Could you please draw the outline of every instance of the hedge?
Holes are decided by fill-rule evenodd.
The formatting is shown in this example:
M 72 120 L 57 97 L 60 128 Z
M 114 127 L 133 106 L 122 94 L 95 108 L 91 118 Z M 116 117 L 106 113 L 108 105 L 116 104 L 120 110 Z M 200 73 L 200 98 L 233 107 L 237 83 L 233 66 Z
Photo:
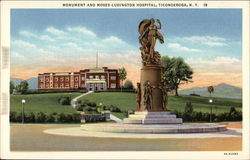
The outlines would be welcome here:
M 210 113 L 204 112 L 206 113 L 202 112 L 193 111 L 192 106 L 190 103 L 187 103 L 185 110 L 185 112 L 173 111 L 174 115 L 175 113 L 177 117 L 182 118 L 184 122 L 195 122 L 202 121 L 209 122 L 210 120 Z M 234 108 L 236 107 L 231 107 L 229 112 L 219 113 L 221 114 L 216 114 L 212 113 L 211 116 L 211 120 L 214 122 L 231 121 L 242 121 L 242 111 L 238 111 Z
M 61 114 L 54 113 L 50 114 L 46 114 L 42 112 L 35 113 L 31 112 L 27 114 L 24 114 L 24 122 L 27 123 L 80 123 L 81 119 L 80 114 L 76 113 L 70 114 L 59 113 Z M 10 112 L 10 122 L 22 122 L 22 113 Z

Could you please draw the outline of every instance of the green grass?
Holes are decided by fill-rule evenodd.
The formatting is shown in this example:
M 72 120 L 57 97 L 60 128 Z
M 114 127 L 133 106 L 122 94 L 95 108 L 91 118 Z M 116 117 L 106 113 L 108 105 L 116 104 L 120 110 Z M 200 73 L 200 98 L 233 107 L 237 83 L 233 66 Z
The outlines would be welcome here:
M 70 96 L 70 93 L 52 93 L 48 94 L 42 94 L 20 95 L 11 95 L 10 99 L 10 111 L 21 112 L 21 100 L 26 99 L 25 109 L 25 113 L 30 112 L 34 112 L 34 113 L 38 112 L 51 113 L 55 112 L 58 113 L 76 113 L 75 109 L 68 105 L 64 106 L 59 104 L 56 100 L 61 96 Z M 183 112 L 185 108 L 186 102 L 191 102 L 195 111 L 210 112 L 210 107 L 213 106 L 213 113 L 217 114 L 225 112 L 229 112 L 230 107 L 234 106 L 238 110 L 242 110 L 242 99 L 216 98 L 212 98 L 214 103 L 210 104 L 208 103 L 209 97 L 180 96 L 178 97 L 174 96 L 169 96 L 168 107 L 171 111 L 175 110 Z M 88 100 L 91 102 L 96 102 L 97 104 L 101 103 L 104 105 L 113 105 L 119 107 L 123 111 L 135 109 L 136 104 L 135 99 L 136 94 L 132 93 L 124 92 L 101 92 L 99 93 L 94 93 L 84 96 L 79 100 Z M 112 112 L 116 116 L 123 119 L 126 116 L 122 113 L 118 113 Z M 70 98 L 76 97 L 82 93 L 72 93 Z
M 82 93 L 71 93 L 73 94 L 65 93 L 51 93 L 47 94 L 38 94 L 18 95 L 11 95 L 10 98 L 10 111 L 17 112 L 21 112 L 22 107 L 21 102 L 22 98 L 23 99 L 27 100 L 24 106 L 25 113 L 31 112 L 35 113 L 40 112 L 44 112 L 45 114 L 49 114 L 54 112 L 59 113 L 76 113 L 76 111 L 72 106 L 68 105 L 60 105 L 57 101 L 59 97 L 64 96 L 68 96 L 72 98 L 73 98 L 81 94 Z
M 211 105 L 213 109 L 213 113 L 217 114 L 225 112 L 229 112 L 229 111 L 232 106 L 236 108 L 237 110 L 241 111 L 242 107 L 242 100 L 240 99 L 221 98 L 212 97 L 213 101 L 213 103 L 211 104 L 207 101 L 209 101 L 209 97 L 204 97 L 186 96 L 178 96 L 180 97 L 174 96 L 169 96 L 169 101 L 168 108 L 171 110 L 175 110 L 183 112 L 185 108 L 186 102 L 191 102 L 195 111 L 202 112 L 210 112 Z
M 122 111 L 127 110 L 134 109 L 136 104 L 135 99 L 136 94 L 132 93 L 124 92 L 100 92 L 98 93 L 93 93 L 85 96 L 79 99 L 80 100 L 88 100 L 91 102 L 95 102 L 99 105 L 101 103 L 104 105 L 113 105 L 119 107 Z
M 219 98 L 212 97 L 213 101 L 212 105 L 208 102 L 209 98 L 207 97 L 182 96 L 176 97 L 178 96 L 171 96 L 170 94 L 169 98 L 168 103 L 169 101 L 168 107 L 171 111 L 175 110 L 183 112 L 185 108 L 186 102 L 191 102 L 195 111 L 206 112 L 210 112 L 210 107 L 212 106 L 213 108 L 213 113 L 217 114 L 225 112 L 229 112 L 231 106 L 234 106 L 237 110 L 241 110 L 242 108 L 242 101 L 241 99 Z M 128 110 L 135 109 L 136 104 L 135 100 L 135 96 L 137 96 L 133 93 L 129 93 L 113 92 L 101 92 L 99 93 L 93 93 L 88 95 L 81 98 L 81 100 L 88 100 L 92 102 L 96 102 L 97 104 L 101 103 L 104 105 L 114 105 L 118 107 L 123 111 Z M 120 113 L 117 113 L 113 112 L 114 115 L 120 118 L 125 118 L 124 114 Z

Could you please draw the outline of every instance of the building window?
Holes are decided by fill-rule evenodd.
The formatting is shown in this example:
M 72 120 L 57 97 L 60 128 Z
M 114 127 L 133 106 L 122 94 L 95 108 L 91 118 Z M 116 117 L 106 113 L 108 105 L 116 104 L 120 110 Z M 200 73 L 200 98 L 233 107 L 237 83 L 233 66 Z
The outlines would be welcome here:
M 85 87 L 85 84 L 80 85 L 83 87 Z
M 62 82 L 60 85 L 60 88 L 63 88 L 64 86 Z
M 75 88 L 78 88 L 78 84 L 75 84 Z
M 46 82 L 49 82 L 49 78 L 46 78 Z
M 103 75 L 102 74 L 101 79 L 105 79 L 105 76 Z
M 85 77 L 81 77 L 82 80 L 85 80 Z
M 46 88 L 49 88 L 49 84 L 46 84 Z
M 58 82 L 58 77 L 55 77 L 55 81 Z
M 75 81 L 78 81 L 78 77 L 75 77 Z
M 55 87 L 56 88 L 58 88 L 58 84 L 56 82 Z
M 69 77 L 66 77 L 66 82 L 68 82 L 69 81 Z
M 116 83 L 111 83 L 110 88 L 116 88 Z
M 50 85 L 50 88 L 53 88 L 53 85 Z
M 99 79 L 99 76 L 97 75 L 96 74 L 95 79 Z
M 43 82 L 44 80 L 44 78 L 40 78 L 40 82 Z
M 44 85 L 42 84 L 41 83 L 40 88 L 44 88 Z
M 117 73 L 115 71 L 111 71 L 108 73 Z
M 111 76 L 110 79 L 112 80 L 116 80 L 116 76 Z
M 93 78 L 92 74 L 91 76 L 89 76 L 90 79 L 94 79 Z
M 63 82 L 64 78 L 62 77 L 61 76 L 60 81 Z
M 65 86 L 66 87 L 67 87 L 68 89 L 69 85 L 67 82 Z

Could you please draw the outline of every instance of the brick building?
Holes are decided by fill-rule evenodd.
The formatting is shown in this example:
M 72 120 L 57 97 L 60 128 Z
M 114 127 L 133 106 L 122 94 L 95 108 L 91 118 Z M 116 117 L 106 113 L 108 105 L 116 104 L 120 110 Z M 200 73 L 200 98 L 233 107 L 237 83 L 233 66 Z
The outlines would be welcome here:
M 78 72 L 68 72 L 60 73 L 62 72 L 54 73 L 48 73 L 38 74 L 38 89 L 41 90 L 78 90 L 82 89 L 93 90 L 112 90 L 120 88 L 120 82 L 117 69 L 108 69 L 107 67 L 99 68 L 97 67 L 93 69 L 87 69 L 81 70 Z

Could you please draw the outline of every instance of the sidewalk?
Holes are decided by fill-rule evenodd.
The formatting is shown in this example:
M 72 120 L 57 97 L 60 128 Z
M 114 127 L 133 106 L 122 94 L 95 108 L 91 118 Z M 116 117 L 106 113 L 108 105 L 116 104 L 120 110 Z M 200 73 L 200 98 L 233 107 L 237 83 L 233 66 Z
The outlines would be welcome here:
M 83 93 L 83 94 L 79 96 L 74 98 L 74 99 L 71 100 L 71 107 L 72 105 L 75 109 L 76 103 L 76 101 L 80 98 L 89 94 L 93 93 L 93 91 L 88 91 L 87 93 Z

